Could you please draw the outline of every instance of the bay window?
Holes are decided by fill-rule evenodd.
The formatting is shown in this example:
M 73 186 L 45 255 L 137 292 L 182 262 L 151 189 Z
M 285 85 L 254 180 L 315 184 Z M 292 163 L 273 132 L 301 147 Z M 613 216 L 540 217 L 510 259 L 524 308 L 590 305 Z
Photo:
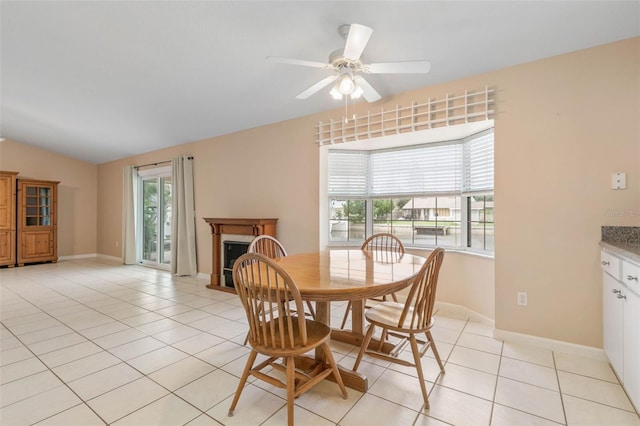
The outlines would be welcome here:
M 327 160 L 327 187 L 329 211 L 329 244 L 358 244 L 373 233 L 388 232 L 397 236 L 409 247 L 431 247 L 438 246 L 492 253 L 494 248 L 493 187 L 493 128 L 461 139 L 373 150 L 357 150 L 343 149 L 329 149 Z

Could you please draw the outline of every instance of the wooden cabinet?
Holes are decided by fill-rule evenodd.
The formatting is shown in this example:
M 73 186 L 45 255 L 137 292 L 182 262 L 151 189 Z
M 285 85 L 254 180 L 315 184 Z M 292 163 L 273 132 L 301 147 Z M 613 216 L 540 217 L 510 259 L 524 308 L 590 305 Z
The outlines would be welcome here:
M 51 181 L 17 179 L 17 264 L 21 266 L 27 263 L 51 261 L 57 263 L 57 190 L 59 182 Z
M 15 214 L 16 210 L 16 178 L 17 172 L 0 171 L 0 266 L 14 266 L 16 262 L 16 218 Z

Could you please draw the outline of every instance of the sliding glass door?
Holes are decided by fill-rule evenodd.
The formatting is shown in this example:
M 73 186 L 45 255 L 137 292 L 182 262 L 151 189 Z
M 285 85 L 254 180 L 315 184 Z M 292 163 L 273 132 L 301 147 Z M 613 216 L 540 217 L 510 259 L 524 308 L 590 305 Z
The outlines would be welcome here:
M 172 191 L 171 168 L 159 168 L 139 172 L 139 199 L 138 203 L 139 221 L 139 235 L 137 239 L 139 258 L 143 264 L 168 269 L 171 263 L 171 203 Z

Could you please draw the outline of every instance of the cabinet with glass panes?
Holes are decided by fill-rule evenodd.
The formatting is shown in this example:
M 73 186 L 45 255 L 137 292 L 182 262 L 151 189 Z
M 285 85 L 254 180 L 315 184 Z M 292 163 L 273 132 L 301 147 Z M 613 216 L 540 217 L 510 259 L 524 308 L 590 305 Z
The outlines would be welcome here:
M 59 181 L 52 181 L 17 179 L 17 263 L 20 267 L 26 263 L 43 262 L 57 262 L 57 190 Z

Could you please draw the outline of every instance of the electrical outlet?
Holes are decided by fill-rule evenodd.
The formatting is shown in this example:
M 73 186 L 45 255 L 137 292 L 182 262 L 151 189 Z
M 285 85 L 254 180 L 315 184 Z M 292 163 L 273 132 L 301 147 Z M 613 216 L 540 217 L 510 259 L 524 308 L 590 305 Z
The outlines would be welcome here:
M 517 304 L 520 306 L 527 306 L 528 304 L 528 297 L 526 292 L 518 292 L 517 295 Z

